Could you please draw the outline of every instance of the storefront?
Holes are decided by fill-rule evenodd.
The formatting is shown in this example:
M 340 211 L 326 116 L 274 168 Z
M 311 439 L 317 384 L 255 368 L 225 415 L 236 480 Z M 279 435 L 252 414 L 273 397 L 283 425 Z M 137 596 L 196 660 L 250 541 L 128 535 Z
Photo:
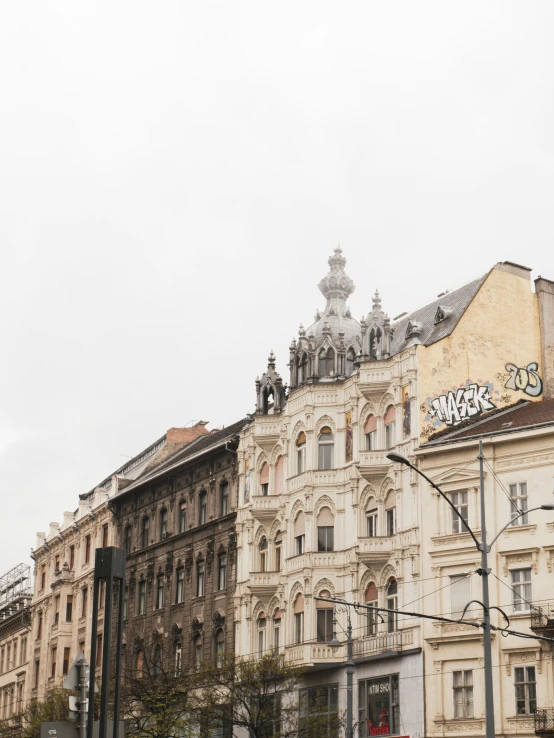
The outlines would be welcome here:
M 360 738 L 368 738 L 372 736 L 391 735 L 397 735 L 401 732 L 400 725 L 399 700 L 399 678 L 398 674 L 383 676 L 358 681 L 358 722 Z

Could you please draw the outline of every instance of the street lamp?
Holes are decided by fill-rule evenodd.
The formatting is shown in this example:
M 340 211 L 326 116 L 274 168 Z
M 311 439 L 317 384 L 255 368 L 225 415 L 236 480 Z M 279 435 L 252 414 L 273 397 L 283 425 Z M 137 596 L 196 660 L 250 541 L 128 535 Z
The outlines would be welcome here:
M 493 677 L 492 664 L 491 633 L 489 597 L 489 581 L 488 554 L 496 541 L 505 529 L 512 525 L 515 520 L 535 510 L 554 510 L 554 504 L 542 505 L 520 513 L 512 518 L 501 529 L 488 546 L 486 538 L 485 501 L 484 486 L 484 468 L 483 441 L 479 440 L 480 492 L 481 542 L 479 542 L 471 529 L 459 511 L 446 494 L 428 477 L 405 457 L 395 452 L 387 453 L 387 458 L 394 462 L 402 464 L 412 469 L 429 483 L 449 505 L 473 539 L 477 549 L 481 554 L 481 569 L 477 571 L 482 577 L 483 632 L 484 652 L 485 697 L 486 738 L 495 738 Z

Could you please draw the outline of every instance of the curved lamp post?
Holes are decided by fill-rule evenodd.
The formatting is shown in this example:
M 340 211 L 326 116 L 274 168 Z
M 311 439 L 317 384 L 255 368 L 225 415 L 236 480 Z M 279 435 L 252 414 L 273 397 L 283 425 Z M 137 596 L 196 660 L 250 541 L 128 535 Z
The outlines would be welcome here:
M 489 595 L 489 581 L 488 554 L 500 535 L 517 519 L 535 510 L 554 510 L 554 504 L 542 505 L 520 513 L 512 518 L 507 524 L 502 527 L 491 543 L 487 545 L 486 532 L 484 482 L 484 460 L 482 439 L 479 443 L 480 486 L 481 541 L 479 541 L 459 511 L 446 494 L 427 476 L 404 456 L 395 452 L 388 453 L 387 458 L 394 462 L 402 464 L 412 469 L 427 481 L 450 506 L 474 541 L 477 549 L 481 554 L 481 569 L 476 571 L 482 576 L 483 633 L 484 649 L 485 701 L 486 738 L 495 738 L 494 711 L 494 702 L 492 660 L 490 614 Z

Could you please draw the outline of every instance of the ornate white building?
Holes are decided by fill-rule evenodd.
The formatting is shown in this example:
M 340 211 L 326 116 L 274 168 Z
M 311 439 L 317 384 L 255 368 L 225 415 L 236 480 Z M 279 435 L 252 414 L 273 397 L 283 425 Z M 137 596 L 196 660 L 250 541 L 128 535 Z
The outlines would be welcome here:
M 376 292 L 370 314 L 358 323 L 346 303 L 355 286 L 344 270 L 345 260 L 339 247 L 329 259 L 330 271 L 318 286 L 328 302 L 309 329 L 302 326 L 290 347 L 290 388 L 287 394 L 271 353 L 266 373 L 256 381 L 257 409 L 239 444 L 239 507 L 237 519 L 238 566 L 235 605 L 235 649 L 241 656 L 277 648 L 289 662 L 306 667 L 307 700 L 301 694 L 300 709 L 308 709 L 315 695 L 332 710 L 346 707 L 346 611 L 337 611 L 334 625 L 332 606 L 313 598 L 333 596 L 352 602 L 370 602 L 394 609 L 411 603 L 421 596 L 418 511 L 415 480 L 396 470 L 385 455 L 393 447 L 408 455 L 419 437 L 414 402 L 417 397 L 415 351 L 417 337 L 401 336 L 394 349 L 394 333 Z M 383 733 L 424 736 L 422 658 L 419 621 L 391 616 L 382 619 L 351 608 L 355 670 L 354 693 L 354 722 L 359 722 L 355 736 Z M 330 645 L 335 632 L 341 646 Z

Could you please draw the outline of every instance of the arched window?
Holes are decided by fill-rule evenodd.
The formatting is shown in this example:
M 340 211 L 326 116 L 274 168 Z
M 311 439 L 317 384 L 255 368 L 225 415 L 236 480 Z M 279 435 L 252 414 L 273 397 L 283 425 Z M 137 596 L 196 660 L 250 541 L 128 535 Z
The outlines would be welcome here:
M 385 502 L 385 513 L 386 535 L 390 537 L 396 534 L 396 506 L 395 493 L 392 491 L 388 493 Z
M 324 426 L 320 431 L 318 438 L 318 470 L 328 470 L 334 468 L 334 437 L 330 427 Z
M 265 573 L 268 569 L 268 543 L 267 539 L 264 535 L 260 542 L 259 548 L 260 554 L 260 571 Z
M 280 609 L 276 609 L 273 615 L 273 648 L 275 653 L 278 653 L 280 648 L 280 639 L 281 617 Z
M 200 669 L 203 659 L 203 644 L 201 635 L 197 635 L 194 639 L 193 643 L 194 647 L 194 661 L 196 670 Z
M 307 376 L 307 357 L 306 353 L 298 354 L 297 361 L 297 383 L 302 384 L 306 380 Z
M 346 359 L 345 374 L 347 377 L 351 376 L 354 370 L 354 363 L 356 359 L 356 354 L 354 349 L 351 346 L 346 353 Z
M 378 536 L 378 514 L 377 503 L 373 497 L 369 499 L 366 508 L 366 537 L 374 537 Z
M 398 609 L 398 588 L 396 579 L 392 578 L 389 581 L 387 588 L 387 606 L 386 604 L 387 609 L 394 610 Z M 395 632 L 397 629 L 397 614 L 389 612 L 387 619 L 387 629 L 389 633 Z
M 294 643 L 299 644 L 303 643 L 304 639 L 304 596 L 299 592 L 294 602 Z
M 317 642 L 330 642 L 333 637 L 333 624 L 334 604 L 332 601 L 324 602 L 320 600 L 316 600 L 317 634 Z M 319 597 L 331 598 L 330 592 L 326 590 L 321 590 Z
M 386 449 L 392 449 L 396 443 L 395 432 L 395 421 L 396 411 L 394 406 L 390 405 L 387 409 L 384 417 L 385 433 L 385 445 Z
M 221 668 L 223 665 L 224 652 L 225 648 L 224 637 L 224 633 L 223 629 L 219 629 L 216 634 L 215 639 L 215 662 L 217 668 Z
M 376 328 L 372 328 L 370 332 L 370 343 L 369 350 L 370 360 L 376 360 L 380 359 L 381 355 L 381 339 L 382 335 L 381 331 L 379 327 Z
M 279 456 L 276 463 L 275 468 L 275 489 L 274 494 L 278 495 L 284 492 L 284 456 Z
M 296 442 L 296 448 L 297 474 L 302 474 L 305 470 L 305 462 L 306 440 L 306 436 L 304 432 L 301 432 L 298 436 Z
M 364 432 L 366 440 L 366 449 L 372 451 L 377 450 L 377 423 L 376 419 L 374 415 L 369 415 L 364 425 Z
M 318 514 L 317 519 L 318 547 L 318 551 L 325 552 L 334 551 L 334 518 L 332 512 L 329 507 L 322 507 Z
M 366 631 L 366 635 L 369 636 L 375 635 L 377 628 L 378 616 L 375 611 L 367 610 Z M 365 600 L 367 605 L 376 607 L 378 604 L 378 591 L 374 582 L 371 582 L 366 589 Z
M 162 669 L 162 659 L 161 646 L 157 644 L 154 650 L 153 671 L 153 675 L 155 678 L 160 676 Z
M 274 389 L 272 385 L 268 385 L 263 389 L 262 400 L 262 411 L 264 415 L 269 414 L 270 406 L 270 397 L 273 401 L 271 405 L 271 409 L 273 408 L 274 398 Z
M 274 545 L 275 549 L 275 571 L 281 571 L 282 567 L 282 535 L 280 531 L 276 532 Z
M 267 496 L 269 493 L 269 465 L 266 463 L 264 463 L 261 468 L 260 473 L 260 494 L 263 496 Z
M 258 651 L 258 657 L 261 658 L 265 652 L 266 648 L 266 628 L 267 624 L 264 612 L 260 612 L 257 622 L 258 642 L 257 653 Z
M 207 522 L 207 491 L 201 491 L 198 498 L 199 505 L 198 510 L 198 524 L 201 525 Z
M 330 348 L 322 348 L 319 353 L 318 360 L 318 371 L 319 377 L 334 376 L 334 359 L 335 355 L 333 349 L 329 347 Z
M 138 650 L 136 654 L 135 662 L 135 666 L 136 678 L 140 680 L 143 676 L 144 660 L 144 654 L 142 650 Z
M 299 555 L 304 553 L 305 547 L 305 519 L 303 511 L 299 511 L 295 519 L 294 524 L 294 536 L 295 542 L 294 555 Z
M 221 482 L 219 490 L 220 506 L 220 516 L 224 516 L 228 514 L 229 510 L 229 483 L 225 480 Z

